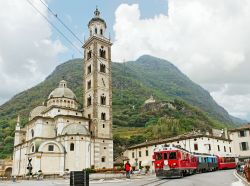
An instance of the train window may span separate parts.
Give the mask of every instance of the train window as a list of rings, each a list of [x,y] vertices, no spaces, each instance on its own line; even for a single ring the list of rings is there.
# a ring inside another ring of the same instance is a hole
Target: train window
[[[208,157],[208,161],[209,163],[213,163],[213,158],[212,157]]]
[[[187,158],[187,154],[185,153],[183,153],[183,160],[186,160]]]
[[[222,157],[220,161],[222,163],[224,163],[224,158]]]
[[[201,157],[197,158],[199,159],[199,163],[202,163],[202,158]]]
[[[167,158],[167,153],[164,153],[164,160],[168,159]]]
[[[169,159],[176,159],[176,152],[170,152],[169,157]]]
[[[156,153],[156,158],[154,159],[158,160],[162,160],[162,154],[160,153]]]

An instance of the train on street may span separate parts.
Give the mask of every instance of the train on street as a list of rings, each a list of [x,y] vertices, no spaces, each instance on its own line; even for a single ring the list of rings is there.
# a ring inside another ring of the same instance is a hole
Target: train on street
[[[156,175],[157,177],[166,178],[182,177],[187,175],[191,175],[197,173],[202,173],[211,171],[215,171],[225,169],[231,169],[236,167],[235,157],[227,156],[228,157],[223,157],[207,154],[191,153],[183,148],[177,147],[163,147],[163,148],[153,153],[153,158]]]

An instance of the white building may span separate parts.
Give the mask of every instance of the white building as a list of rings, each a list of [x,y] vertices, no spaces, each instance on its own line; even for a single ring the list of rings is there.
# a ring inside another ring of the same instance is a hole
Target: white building
[[[170,145],[179,146],[191,152],[198,153],[203,153],[217,155],[222,156],[226,156],[233,155],[232,141],[223,137],[220,137],[209,135],[197,133],[191,133],[161,140],[157,140],[146,142],[136,145],[130,147],[124,152],[124,156],[128,157],[132,167],[136,169],[142,166],[147,168],[152,171],[154,170],[152,155],[156,149],[162,146]]]
[[[239,158],[240,159],[249,159],[250,157],[250,151],[249,147],[250,141],[250,124],[237,128],[229,130],[229,134],[230,138],[232,141],[233,147],[236,154]]]
[[[44,105],[37,107],[30,112],[29,122],[21,129],[18,116],[15,134],[13,158],[13,170],[12,175],[20,176],[27,174],[28,159],[32,157],[32,172],[34,173],[40,170],[45,174],[63,174],[65,170],[74,171],[81,170],[92,167],[97,168],[113,168],[113,150],[112,127],[112,92],[111,69],[111,47],[112,43],[105,37],[106,23],[100,16],[100,12],[96,8],[95,15],[90,21],[88,25],[90,35],[83,47],[85,49],[84,54],[83,93],[83,102],[84,111],[78,109],[79,105],[75,95],[67,86],[67,82],[63,80],[59,83],[59,87],[52,91],[48,97]]]

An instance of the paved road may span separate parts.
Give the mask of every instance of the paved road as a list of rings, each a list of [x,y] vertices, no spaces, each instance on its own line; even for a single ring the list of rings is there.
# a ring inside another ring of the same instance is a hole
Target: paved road
[[[107,181],[100,180],[98,181],[92,181],[89,186],[131,186],[129,185],[136,186],[246,186],[234,176],[234,170],[227,170],[225,171],[218,171],[210,173],[198,174],[191,176],[185,177],[181,179],[159,179],[154,176],[144,176],[140,178],[134,179],[118,179]],[[7,182],[0,182],[0,186],[56,186],[69,186],[69,180],[46,180],[44,181],[23,181],[15,183]]]
[[[117,185],[122,186],[126,186],[130,185],[135,186],[246,186],[234,176],[234,170],[226,170],[224,171],[219,171],[208,173],[198,174],[182,178],[183,179],[160,179],[153,177],[145,177],[144,179],[134,180],[129,180],[118,183],[119,182],[113,183],[105,183],[100,184],[96,183],[91,184],[91,186],[115,186]]]

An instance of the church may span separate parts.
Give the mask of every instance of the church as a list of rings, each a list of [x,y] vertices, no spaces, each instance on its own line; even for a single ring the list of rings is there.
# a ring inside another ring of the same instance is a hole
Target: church
[[[78,171],[87,168],[113,168],[113,149],[112,126],[112,91],[111,68],[111,40],[105,37],[106,24],[105,20],[100,17],[100,13],[97,8],[94,13],[94,17],[88,22],[89,36],[83,46],[84,50],[83,71],[83,111],[79,109],[79,103],[73,91],[69,87],[71,86],[64,80],[60,80],[58,87],[51,92],[44,104],[33,109],[30,113],[29,120],[22,129],[20,126],[20,119],[18,116],[15,132],[12,176],[22,176],[28,173],[27,167],[32,166],[32,174],[41,171],[45,174],[55,174],[62,175],[65,170],[74,171]]]

